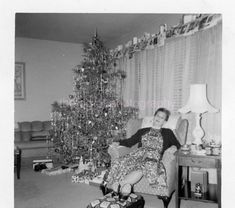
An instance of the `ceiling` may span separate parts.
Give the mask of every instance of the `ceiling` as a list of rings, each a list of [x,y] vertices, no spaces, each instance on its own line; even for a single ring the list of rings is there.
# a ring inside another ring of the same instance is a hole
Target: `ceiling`
[[[16,37],[33,38],[45,40],[49,40],[66,42],[79,43],[89,42],[91,40],[91,36],[95,33],[96,28],[99,36],[107,47],[113,47],[121,40],[126,40],[128,41],[133,33],[138,31],[142,31],[142,35],[145,31],[151,33],[157,33],[157,25],[159,25],[168,22],[170,16],[171,24],[177,24],[182,14],[131,14],[103,13],[16,13],[15,32]]]

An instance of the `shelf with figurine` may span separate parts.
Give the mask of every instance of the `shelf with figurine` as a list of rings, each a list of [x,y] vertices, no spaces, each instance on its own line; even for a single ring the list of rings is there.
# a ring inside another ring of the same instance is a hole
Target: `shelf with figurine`
[[[207,185],[208,189],[205,191],[202,190],[201,184],[196,184],[195,190],[192,190],[191,187],[191,182],[189,181],[187,181],[179,192],[179,198],[186,200],[200,201],[214,203],[218,203],[217,192],[216,193],[217,188],[217,184],[209,184]]]

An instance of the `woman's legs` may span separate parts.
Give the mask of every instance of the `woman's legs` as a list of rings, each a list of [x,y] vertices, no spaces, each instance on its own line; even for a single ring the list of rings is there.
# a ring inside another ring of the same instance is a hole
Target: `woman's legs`
[[[129,184],[133,185],[140,181],[140,179],[141,179],[143,175],[142,170],[135,170],[133,171],[126,176],[125,177],[120,183],[121,187],[125,184]]]
[[[143,175],[142,170],[135,170],[133,171],[124,177],[124,179],[118,182],[113,183],[112,188],[114,192],[119,192],[120,189],[121,191],[122,192],[126,190],[122,190],[122,186],[123,188],[125,184],[130,184],[132,186],[138,182],[139,182]]]

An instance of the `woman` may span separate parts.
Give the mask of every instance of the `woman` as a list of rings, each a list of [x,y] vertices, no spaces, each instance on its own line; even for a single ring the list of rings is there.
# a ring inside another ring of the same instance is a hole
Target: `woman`
[[[121,193],[128,194],[131,189],[130,187],[136,183],[144,176],[148,179],[150,185],[154,187],[159,186],[166,186],[166,174],[165,170],[164,165],[160,162],[162,157],[165,150],[174,145],[178,148],[180,147],[180,144],[171,130],[162,127],[169,117],[170,113],[167,109],[163,108],[159,108],[154,114],[153,125],[151,128],[144,128],[137,131],[131,138],[124,140],[119,141],[119,144],[123,146],[130,147],[138,143],[138,148],[130,153],[123,156],[112,162],[111,167],[109,171],[107,176],[106,181],[110,186],[111,184],[113,189],[116,193],[120,189]]]

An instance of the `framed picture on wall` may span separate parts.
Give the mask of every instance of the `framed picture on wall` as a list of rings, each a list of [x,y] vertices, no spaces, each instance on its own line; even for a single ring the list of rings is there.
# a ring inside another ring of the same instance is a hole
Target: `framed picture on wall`
[[[15,70],[14,87],[14,96],[16,100],[20,99],[22,99],[20,100],[25,99],[25,63],[21,62],[16,62],[15,65]]]

